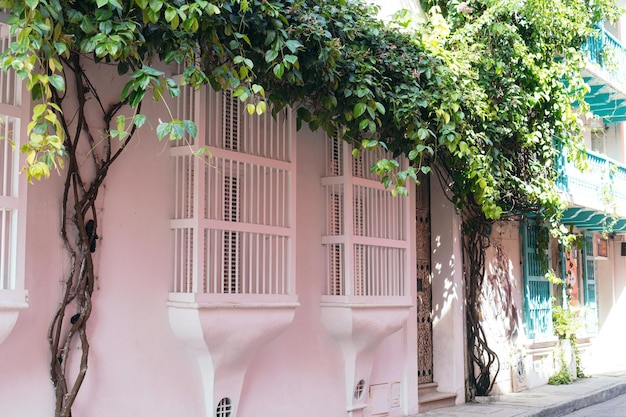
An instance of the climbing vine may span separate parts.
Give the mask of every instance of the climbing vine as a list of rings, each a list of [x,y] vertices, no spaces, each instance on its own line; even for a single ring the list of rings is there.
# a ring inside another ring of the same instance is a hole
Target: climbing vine
[[[615,199],[615,176],[618,171],[618,165],[611,161],[608,161],[606,165],[602,168],[601,179],[601,189],[599,190],[601,195],[601,200],[604,206],[605,216],[602,221],[602,233],[605,238],[611,234],[619,218],[617,214],[617,205]]]
[[[590,2],[566,1],[550,2],[532,1],[456,1],[422,2],[428,6],[437,5],[443,13],[438,20],[430,19],[442,26],[444,49],[455,58],[470,62],[468,72],[461,73],[472,82],[459,84],[463,97],[479,98],[472,108],[464,108],[463,140],[470,152],[448,147],[440,149],[441,176],[450,188],[451,199],[459,208],[463,222],[466,292],[467,352],[469,359],[467,393],[468,399],[489,393],[499,370],[497,355],[489,348],[480,319],[480,295],[484,273],[484,251],[489,245],[489,226],[494,219],[519,218],[531,213],[537,214],[541,224],[548,223],[553,235],[565,243],[571,241],[568,230],[559,223],[561,211],[566,207],[558,193],[556,162],[559,154],[564,148],[570,159],[580,165],[584,163],[583,147],[579,132],[581,124],[570,103],[574,98],[580,105],[580,111],[585,113],[584,95],[587,89],[579,75],[584,59],[580,52],[601,15],[609,20],[615,18],[613,4],[604,1]]]
[[[321,128],[354,144],[357,152],[381,146],[412,161],[407,170],[398,170],[399,163],[391,158],[379,161],[372,168],[396,194],[406,194],[406,183],[435,168],[463,218],[466,259],[466,291],[468,318],[468,353],[472,361],[469,393],[484,394],[491,389],[497,370],[497,355],[488,347],[480,323],[478,296],[484,275],[484,254],[489,242],[489,225],[495,220],[535,211],[547,219],[555,233],[567,233],[558,223],[563,204],[554,186],[557,149],[565,148],[572,159],[581,159],[583,145],[572,101],[577,100],[583,112],[585,87],[580,73],[582,45],[600,20],[617,17],[611,0],[488,0],[427,2],[428,20],[414,23],[407,14],[398,14],[390,25],[376,19],[377,8],[357,0],[126,0],[29,0],[23,1],[2,0],[0,5],[10,11],[9,25],[16,38],[0,58],[2,69],[15,71],[25,82],[33,101],[32,119],[27,128],[29,140],[21,149],[26,155],[25,172],[31,182],[48,177],[55,168],[65,175],[61,237],[72,262],[63,281],[62,297],[50,327],[51,376],[56,393],[56,417],[71,416],[71,408],[87,371],[89,347],[87,333],[97,268],[92,255],[97,249],[97,198],[111,168],[140,129],[149,123],[141,110],[143,101],[179,95],[181,84],[231,90],[242,101],[254,98],[245,108],[251,113],[280,110],[289,104],[297,109],[298,126],[305,122],[313,130]],[[113,101],[101,94],[85,68],[91,62],[114,65],[126,82]],[[178,140],[197,133],[194,123],[170,117],[154,122],[156,138]],[[74,342],[82,346],[79,370],[71,380],[68,364]],[[159,64],[184,68],[179,81],[168,77]],[[88,123],[87,112],[99,115],[100,126]],[[89,167],[79,162],[79,155],[88,155]]]

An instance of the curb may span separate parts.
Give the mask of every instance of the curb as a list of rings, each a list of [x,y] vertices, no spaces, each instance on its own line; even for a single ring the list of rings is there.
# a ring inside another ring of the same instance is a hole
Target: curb
[[[598,404],[602,403],[625,393],[626,393],[626,381],[600,390],[594,393],[573,400],[547,407],[535,413],[529,414],[528,417],[557,417],[564,416],[575,411]]]

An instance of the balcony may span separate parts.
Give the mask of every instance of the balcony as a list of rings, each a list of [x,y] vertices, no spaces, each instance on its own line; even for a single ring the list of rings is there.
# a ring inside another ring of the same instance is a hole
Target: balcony
[[[563,218],[563,224],[571,224],[583,229],[594,231],[603,231],[606,223],[611,220],[611,214],[615,215],[617,220],[612,228],[614,232],[626,232],[626,166],[603,155],[588,150],[587,159],[590,168],[584,172],[579,171],[572,163],[565,163],[562,170],[559,185],[570,203],[570,207],[565,212]]]
[[[584,72],[585,80],[590,87],[590,92],[586,95],[585,100],[590,106],[593,113],[607,124],[618,123],[626,120],[626,48],[612,35],[606,29],[601,28],[597,36],[591,37],[584,47],[584,51],[587,56],[587,64]]]

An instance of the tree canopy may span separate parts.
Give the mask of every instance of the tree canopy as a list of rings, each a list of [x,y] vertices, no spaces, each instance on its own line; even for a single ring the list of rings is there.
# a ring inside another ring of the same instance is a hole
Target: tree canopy
[[[248,110],[263,112],[268,101],[276,111],[287,105],[297,106],[299,120],[367,148],[383,145],[415,162],[408,171],[393,174],[395,161],[380,161],[376,168],[387,184],[401,186],[420,169],[440,165],[451,177],[454,199],[461,209],[469,199],[478,204],[487,218],[544,209],[551,214],[559,204],[554,188],[554,157],[565,146],[573,156],[581,147],[579,125],[571,103],[584,91],[580,73],[582,63],[581,48],[601,19],[614,19],[617,14],[610,0],[508,0],[448,1],[432,9],[427,23],[414,24],[398,15],[395,24],[387,25],[376,18],[376,8],[361,1],[288,0],[280,1],[250,0],[221,1],[101,0],[91,1],[31,0],[23,2],[3,1],[13,12],[9,22],[17,37],[0,62],[26,79],[35,103],[27,151],[30,177],[41,178],[64,156],[63,136],[51,90],[64,93],[64,72],[72,54],[117,64],[120,75],[129,72],[129,80],[119,99],[136,109],[149,90],[159,100],[166,90],[177,95],[178,84],[153,68],[156,60],[184,65],[183,83],[234,89],[234,95],[244,100],[253,95],[259,99]],[[178,138],[194,131],[193,125],[172,119],[159,128],[158,135]],[[124,139],[129,128],[121,117],[110,133]],[[131,121],[136,125],[144,124],[145,118],[139,114]]]

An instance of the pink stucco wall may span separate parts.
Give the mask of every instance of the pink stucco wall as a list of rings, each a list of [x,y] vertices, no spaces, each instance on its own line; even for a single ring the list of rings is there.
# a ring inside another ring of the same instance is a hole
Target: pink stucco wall
[[[521,265],[519,222],[514,221],[494,223],[490,236],[491,244],[486,254],[487,261],[482,293],[482,318],[490,347],[498,354],[500,368],[494,389],[494,393],[510,392],[513,388],[511,379],[512,375],[511,367],[515,365],[515,361],[523,357],[522,347],[520,342],[523,338],[522,322],[523,316],[523,302],[522,295],[524,286]]]
[[[170,227],[173,194],[172,163],[165,145],[157,141],[152,130],[144,127],[111,171],[99,198],[99,239],[96,254],[98,277],[89,329],[91,348],[88,374],[75,406],[76,415],[104,416],[204,416],[204,392],[196,362],[172,333],[168,320],[167,300],[172,278],[172,234]],[[304,130],[298,134],[297,191],[296,290],[300,303],[293,322],[285,331],[258,351],[251,363],[244,382],[238,416],[289,416],[312,417],[345,415],[343,363],[339,349],[320,323],[320,307],[324,270],[321,240],[325,212],[320,181],[324,169],[323,136]],[[0,348],[0,415],[14,417],[53,416],[54,398],[48,372],[49,360],[46,333],[60,293],[59,281],[68,264],[59,237],[59,211],[63,177],[53,174],[51,179],[29,186],[26,244],[26,286],[30,295],[29,308],[21,312],[14,330]],[[405,328],[390,336],[375,349],[371,384],[392,384],[415,374],[415,369],[407,369],[407,352],[414,353],[416,330]],[[114,73],[100,66],[95,79],[111,91],[123,81]],[[394,408],[390,415],[401,415],[404,410],[415,410],[416,390],[406,390],[402,399],[413,408]],[[154,121],[159,115],[158,106],[145,110]],[[409,323],[416,322],[413,309]]]

